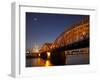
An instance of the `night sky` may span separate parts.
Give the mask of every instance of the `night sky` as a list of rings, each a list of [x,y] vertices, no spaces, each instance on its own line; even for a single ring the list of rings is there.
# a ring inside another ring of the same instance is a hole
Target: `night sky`
[[[38,46],[42,46],[45,42],[53,42],[66,28],[75,23],[81,20],[86,16],[84,15],[73,15],[69,14],[71,15],[65,14],[59,14],[43,13],[36,13],[26,12],[26,48],[32,48],[36,43]]]

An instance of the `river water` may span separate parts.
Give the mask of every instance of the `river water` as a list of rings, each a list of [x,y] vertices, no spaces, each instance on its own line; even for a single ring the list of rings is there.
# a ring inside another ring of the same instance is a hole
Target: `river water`
[[[27,59],[26,60],[26,67],[33,67],[37,66],[35,67],[44,66],[53,66],[53,64],[49,61],[51,60],[44,60],[41,58],[29,58]]]
[[[89,64],[89,55],[71,55],[67,57],[66,58],[65,65],[69,65],[82,64]],[[34,67],[47,66],[56,66],[54,63],[53,65],[49,59],[45,60],[41,58],[26,58],[26,67]]]

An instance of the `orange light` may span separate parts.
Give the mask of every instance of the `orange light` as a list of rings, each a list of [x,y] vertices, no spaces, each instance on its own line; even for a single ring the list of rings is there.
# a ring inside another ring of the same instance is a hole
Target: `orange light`
[[[40,53],[39,56],[40,58]]]
[[[50,64],[50,63],[47,59],[45,66],[49,66]]]
[[[48,67],[52,66],[52,62],[51,64],[50,60],[46,60],[45,65],[47,67]]]
[[[47,52],[47,57],[50,58],[50,52]]]

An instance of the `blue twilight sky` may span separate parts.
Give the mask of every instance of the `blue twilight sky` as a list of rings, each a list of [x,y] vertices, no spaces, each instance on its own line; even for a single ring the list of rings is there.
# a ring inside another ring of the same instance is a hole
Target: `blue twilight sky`
[[[26,12],[26,48],[32,48],[36,43],[38,46],[42,46],[45,42],[53,42],[66,28],[75,23],[81,20],[85,17],[87,16],[85,15],[79,15],[63,14],[59,14],[43,13],[38,13]]]

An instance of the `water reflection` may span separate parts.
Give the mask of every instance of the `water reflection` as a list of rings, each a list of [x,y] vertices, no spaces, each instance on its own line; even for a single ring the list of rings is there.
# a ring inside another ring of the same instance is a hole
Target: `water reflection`
[[[56,61],[52,63],[54,64],[51,63],[50,59],[47,59],[45,60],[41,58],[26,58],[26,67],[34,67],[47,66],[45,67],[53,66],[62,65],[63,62],[65,64],[63,65],[68,65],[72,64],[70,65],[79,64],[89,64],[89,55],[87,54],[83,55],[72,55],[66,56],[65,62],[59,61],[61,60],[54,60]]]
[[[46,66],[52,66],[52,62],[51,64],[50,60],[46,60],[45,65]]]
[[[26,60],[26,67],[30,67],[39,66],[46,66],[46,67],[54,65],[50,62],[49,58],[48,60],[44,60],[41,58],[29,58],[27,59]]]

